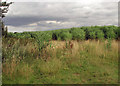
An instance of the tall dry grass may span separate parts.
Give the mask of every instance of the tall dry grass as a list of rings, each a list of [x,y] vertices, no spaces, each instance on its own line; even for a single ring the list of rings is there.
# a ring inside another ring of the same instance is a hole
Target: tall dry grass
[[[115,72],[113,72],[114,69],[117,73],[117,71],[116,69],[118,68],[116,64],[118,64],[118,41],[114,40],[112,40],[111,45],[111,49],[109,49],[106,47],[107,43],[107,41],[97,41],[93,40],[81,41],[77,42],[79,41],[51,41],[51,45],[50,45],[42,50],[43,51],[39,52],[37,46],[33,42],[29,42],[25,44],[24,43],[20,43],[20,40],[16,40],[18,41],[12,43],[10,39],[10,44],[5,43],[4,45],[3,43],[4,51],[3,49],[5,58],[7,58],[3,63],[3,82],[9,83],[5,81],[8,80],[9,82],[9,79],[14,81],[15,79],[19,80],[23,80],[30,81],[33,79],[34,82],[33,76],[52,75],[54,75],[58,73],[63,70],[70,70],[70,68],[73,72],[76,71],[86,70],[91,71],[92,66],[99,67],[98,70],[100,67],[102,71],[103,68],[109,76],[110,75]],[[104,69],[104,65],[108,67],[109,68]],[[113,70],[110,68],[114,66]],[[76,73],[74,74],[80,74],[78,73],[74,72]],[[113,80],[116,81],[118,80]],[[71,46],[72,44],[72,48]]]

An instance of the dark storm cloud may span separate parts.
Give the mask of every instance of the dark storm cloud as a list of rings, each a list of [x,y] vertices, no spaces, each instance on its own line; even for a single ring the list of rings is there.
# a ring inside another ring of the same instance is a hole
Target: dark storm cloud
[[[24,17],[26,16],[21,17],[17,16],[12,16],[14,17],[8,17],[4,19],[6,20],[4,20],[6,24],[6,25],[15,26],[22,26],[32,23],[39,21],[40,20],[36,17]]]
[[[22,26],[27,25],[33,23],[35,23],[41,21],[46,21],[53,20],[60,21],[64,21],[68,19],[66,18],[59,17],[49,16],[44,17],[46,16],[20,16],[22,17],[18,16],[9,16],[11,17],[6,17],[4,20],[6,24],[6,25],[15,26]]]

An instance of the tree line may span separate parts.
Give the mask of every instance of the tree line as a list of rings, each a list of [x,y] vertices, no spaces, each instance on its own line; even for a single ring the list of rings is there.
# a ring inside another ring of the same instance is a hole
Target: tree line
[[[12,33],[13,32],[8,33],[7,37],[22,38],[35,38],[39,39],[43,38],[45,41],[45,39],[52,40],[81,40],[96,39],[119,39],[120,35],[120,28],[116,26],[85,26],[81,27],[75,27],[67,29],[63,29],[48,31],[42,31],[30,32],[16,33],[18,32]]]

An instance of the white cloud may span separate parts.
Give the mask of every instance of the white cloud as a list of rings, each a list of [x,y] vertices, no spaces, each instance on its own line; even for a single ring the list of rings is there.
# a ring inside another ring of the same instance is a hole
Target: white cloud
[[[60,24],[60,22],[54,21],[46,21],[46,23],[51,24],[51,23]]]
[[[31,23],[33,24],[28,24],[28,26],[37,26],[37,23]]]

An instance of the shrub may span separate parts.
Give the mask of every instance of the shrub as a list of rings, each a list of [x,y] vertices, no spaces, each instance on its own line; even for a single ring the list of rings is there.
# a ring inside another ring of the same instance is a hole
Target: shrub
[[[35,39],[38,45],[39,49],[39,51],[48,45],[50,40],[52,39],[52,37],[51,33],[47,32],[33,32],[35,33],[31,33],[31,37]]]
[[[108,38],[112,38],[110,39],[116,38],[116,36],[115,32],[111,29],[110,30],[106,32],[106,37]]]
[[[67,31],[63,32],[62,31],[59,35],[62,41],[63,40],[71,40],[72,38],[72,34],[71,34]]]
[[[104,39],[104,35],[103,31],[100,30],[96,30],[96,38],[99,39]]]
[[[15,34],[10,32],[10,33],[7,34],[7,37],[15,37],[16,35]]]
[[[96,32],[95,31],[91,31],[90,33],[89,31],[89,38],[91,39],[95,39],[96,37]]]
[[[114,30],[115,34],[116,34],[116,38],[119,39],[120,37],[120,27],[118,27],[118,28]]]
[[[85,39],[85,34],[84,30],[80,29],[78,29],[72,28],[70,32],[71,32],[72,36],[72,39],[75,40],[81,40]]]
[[[59,36],[61,32],[60,30],[57,30],[53,32],[52,37],[53,40],[61,40],[60,36]]]
[[[52,37],[53,40],[57,40],[58,37],[57,36],[55,32],[54,34],[53,32]]]
[[[84,28],[85,33],[85,37],[86,39],[90,39],[91,37],[90,36],[90,32],[92,32],[94,30],[90,28],[92,27],[83,27],[85,28],[82,27],[83,30]]]

